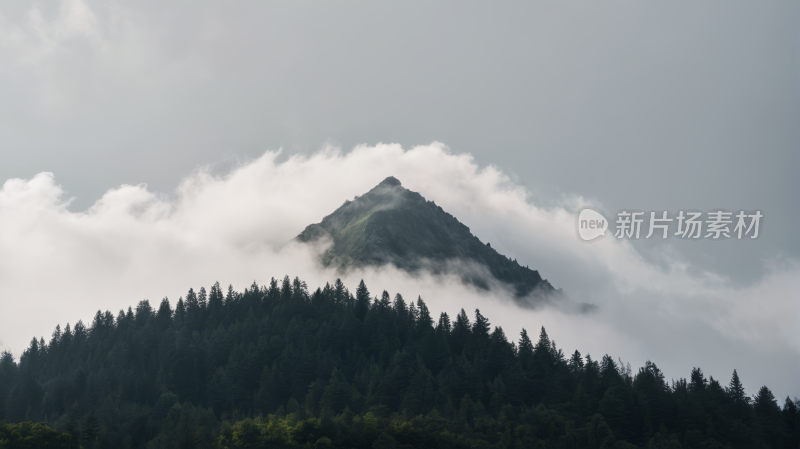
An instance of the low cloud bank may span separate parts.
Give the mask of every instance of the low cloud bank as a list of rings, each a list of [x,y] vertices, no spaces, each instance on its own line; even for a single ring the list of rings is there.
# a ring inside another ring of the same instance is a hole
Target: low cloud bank
[[[18,356],[33,335],[48,337],[57,323],[87,321],[97,309],[117,311],[146,298],[154,302],[167,295],[173,303],[191,287],[208,286],[217,280],[241,290],[255,281],[263,285],[272,277],[299,276],[313,288],[335,279],[337,275],[316,265],[316,249],[290,241],[309,224],[318,222],[348,199],[364,193],[388,176],[396,176],[404,186],[436,202],[500,252],[532,268],[575,301],[597,304],[600,311],[589,315],[566,314],[555,308],[522,311],[505,293],[481,291],[461,284],[455,277],[411,276],[390,267],[348,273],[342,280],[353,290],[362,277],[374,295],[385,289],[412,298],[421,295],[433,311],[454,314],[463,306],[471,315],[476,307],[513,337],[524,327],[534,335],[542,325],[567,354],[577,349],[596,358],[606,353],[639,367],[650,358],[671,378],[686,377],[695,365],[726,384],[735,367],[750,394],[765,383],[780,397],[800,394],[800,309],[797,302],[800,265],[796,260],[768,260],[768,276],[746,289],[735,289],[724,276],[695,269],[665,242],[658,266],[644,260],[628,243],[607,239],[588,246],[575,239],[572,213],[586,201],[579,197],[562,197],[559,207],[539,207],[528,200],[528,192],[492,166],[480,168],[468,154],[451,154],[439,143],[404,150],[399,145],[362,146],[346,154],[330,147],[308,157],[294,156],[278,164],[278,152],[269,152],[219,177],[201,169],[183,181],[172,197],[150,192],[146,185],[126,185],[110,190],[84,213],[67,210],[68,200],[52,173],[41,173],[28,180],[10,179],[0,188],[0,290],[3,312],[0,316],[0,341]]]

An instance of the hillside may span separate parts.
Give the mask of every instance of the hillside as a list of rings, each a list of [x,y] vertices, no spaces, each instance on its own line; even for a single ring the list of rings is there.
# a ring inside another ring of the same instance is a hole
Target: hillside
[[[391,264],[412,273],[423,268],[439,273],[449,272],[459,274],[463,280],[483,288],[488,288],[494,280],[508,287],[519,297],[533,294],[537,299],[556,292],[549,282],[541,277],[538,271],[527,268],[499,253],[488,243],[484,243],[470,232],[469,228],[441,208],[418,193],[405,189],[395,177],[389,177],[365,194],[345,203],[319,223],[310,225],[296,238],[303,242],[313,242],[323,238],[331,238],[332,244],[321,257],[322,265],[338,267],[342,271],[363,266]]]
[[[0,357],[0,447],[105,448],[379,448],[693,448],[797,447],[800,425],[799,404],[786,398],[781,409],[766,385],[750,398],[735,371],[727,386],[695,367],[688,377],[669,382],[652,361],[635,371],[611,357],[561,351],[543,328],[535,335],[508,335],[480,312],[453,311],[453,319],[444,312],[435,320],[422,298],[409,302],[399,294],[371,294],[363,282],[351,293],[340,281],[309,292],[304,282],[287,278],[236,292],[231,287],[191,290],[173,306],[166,298],[153,308],[147,300],[116,315],[98,312],[90,325],[58,326],[49,341],[35,337],[18,362],[6,351]],[[40,425],[17,424],[26,421],[44,422],[58,433]]]

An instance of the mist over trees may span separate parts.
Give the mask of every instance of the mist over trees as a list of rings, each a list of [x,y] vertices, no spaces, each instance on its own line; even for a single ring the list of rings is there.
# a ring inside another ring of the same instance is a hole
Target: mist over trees
[[[156,305],[145,300],[116,314],[98,311],[91,323],[57,326],[49,339],[34,338],[17,362],[8,351],[0,355],[0,447],[167,448],[245,448],[268,447],[407,448],[417,447],[704,448],[797,447],[800,433],[799,403],[787,397],[780,404],[766,385],[750,396],[734,370],[728,382],[706,377],[700,368],[694,368],[686,379],[668,380],[650,360],[637,371],[610,356],[563,352],[543,329],[510,337],[479,310],[432,316],[423,299],[371,292],[362,281],[353,293],[339,281],[310,293],[304,281],[287,277],[264,286],[255,283],[240,293],[216,283],[209,289],[190,290],[173,305],[165,298]]]

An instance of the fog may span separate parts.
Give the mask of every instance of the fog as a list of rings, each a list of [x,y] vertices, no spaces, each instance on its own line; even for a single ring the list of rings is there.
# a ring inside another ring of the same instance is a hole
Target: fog
[[[407,189],[419,192],[467,225],[480,239],[511,258],[535,270],[574,301],[597,304],[599,312],[587,315],[566,314],[555,308],[520,310],[503,291],[483,292],[446,277],[410,276],[389,267],[347,273],[342,279],[352,292],[362,277],[374,296],[384,290],[412,299],[421,296],[436,314],[444,310],[452,316],[463,307],[472,317],[475,307],[515,340],[523,326],[535,336],[542,325],[566,354],[576,350],[599,359],[605,352],[636,367],[651,359],[671,378],[686,377],[695,365],[726,385],[736,368],[749,394],[765,383],[780,397],[800,395],[800,310],[796,301],[800,266],[795,259],[777,257],[762,261],[765,274],[757,282],[741,288],[724,275],[693,265],[665,239],[656,249],[656,260],[642,257],[630,243],[607,238],[590,245],[577,240],[574,229],[574,212],[588,202],[575,194],[552,199],[546,207],[537,204],[532,194],[497,167],[479,165],[471,155],[452,151],[446,145],[435,143],[404,149],[395,143],[356,147],[346,152],[331,146],[307,156],[282,157],[280,150],[270,151],[220,174],[205,166],[179,181],[179,188],[167,194],[153,192],[145,185],[122,185],[108,191],[87,210],[74,212],[56,174],[43,172],[28,179],[8,179],[0,190],[0,291],[3,307],[0,317],[0,342],[18,357],[33,336],[48,338],[56,324],[88,322],[98,309],[116,312],[146,298],[155,303],[166,296],[173,303],[190,288],[208,287],[216,281],[241,291],[254,281],[265,285],[271,277],[298,276],[313,289],[336,279],[337,273],[318,267],[315,249],[291,241],[309,224],[318,222],[347,200],[364,193],[388,176],[396,176]]]
[[[110,187],[147,182],[153,192],[170,192],[199,165],[235,166],[237,157],[258,157],[267,149],[285,148],[283,155],[313,153],[329,141],[347,151],[360,143],[397,142],[405,147],[443,141],[456,151],[471,153],[480,165],[495,164],[545,204],[562,192],[588,197],[610,211],[636,207],[645,210],[736,208],[763,211],[769,224],[756,244],[673,242],[693,265],[727,275],[732,283],[751,286],[767,274],[763,260],[783,253],[800,259],[800,244],[795,227],[800,220],[794,192],[800,191],[800,139],[799,2],[730,0],[643,2],[607,0],[576,5],[554,2],[508,2],[501,7],[487,2],[458,1],[424,2],[262,2],[34,0],[0,3],[0,179],[29,178],[42,171],[53,171],[68,194],[76,196],[68,210],[85,211]],[[656,263],[661,245],[636,242],[645,259]]]

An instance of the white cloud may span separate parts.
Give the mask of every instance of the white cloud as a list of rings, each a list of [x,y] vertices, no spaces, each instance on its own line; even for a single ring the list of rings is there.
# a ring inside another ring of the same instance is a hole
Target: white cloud
[[[444,145],[436,143],[404,150],[398,145],[361,146],[346,154],[329,147],[308,157],[294,156],[278,164],[278,152],[269,152],[219,177],[204,168],[183,180],[173,196],[156,194],[143,185],[126,185],[110,190],[85,212],[69,212],[63,191],[51,173],[41,173],[28,180],[8,179],[0,190],[0,288],[3,312],[0,316],[0,340],[18,355],[33,335],[48,336],[56,324],[89,319],[97,309],[117,311],[148,297],[153,303],[168,295],[173,302],[190,287],[208,286],[217,280],[241,290],[254,280],[264,285],[270,277],[299,276],[313,288],[335,278],[332,272],[318,269],[308,248],[289,243],[306,225],[317,222],[353,196],[363,194],[390,174],[452,214],[499,251],[536,270],[578,302],[596,303],[601,311],[591,316],[566,315],[553,309],[519,311],[504,295],[476,291],[452,279],[412,278],[391,268],[348,274],[344,282],[353,289],[362,276],[375,294],[384,289],[412,298],[421,295],[436,312],[481,309],[495,325],[502,325],[508,335],[516,335],[523,326],[534,335],[542,324],[566,353],[578,349],[596,357],[608,353],[638,366],[651,358],[671,377],[686,376],[694,365],[726,383],[736,367],[750,392],[765,383],[779,395],[800,394],[797,288],[800,268],[796,261],[773,262],[768,276],[749,288],[736,290],[725,277],[710,272],[700,273],[666,245],[659,266],[646,262],[630,245],[607,238],[591,246],[578,241],[573,230],[573,208],[586,202],[579,197],[564,198],[565,207],[542,208],[530,202],[526,191],[493,166],[480,168],[468,154],[450,154]]]

